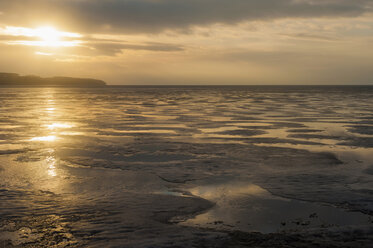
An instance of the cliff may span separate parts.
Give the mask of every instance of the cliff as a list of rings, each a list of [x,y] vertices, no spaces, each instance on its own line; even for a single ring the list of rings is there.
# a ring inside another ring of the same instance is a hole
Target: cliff
[[[44,78],[37,76],[21,76],[17,74],[13,73],[0,73],[0,86],[15,87],[101,87],[106,86],[105,82],[101,80],[85,78],[59,77]]]

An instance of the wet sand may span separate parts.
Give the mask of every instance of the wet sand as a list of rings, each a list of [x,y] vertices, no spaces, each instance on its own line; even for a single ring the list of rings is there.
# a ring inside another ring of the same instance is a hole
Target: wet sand
[[[163,87],[161,88],[49,89],[1,89],[0,98],[0,247],[149,247],[248,247],[340,247],[368,247],[372,243],[373,183],[373,152],[372,148],[373,112],[373,89],[325,88],[254,88]]]

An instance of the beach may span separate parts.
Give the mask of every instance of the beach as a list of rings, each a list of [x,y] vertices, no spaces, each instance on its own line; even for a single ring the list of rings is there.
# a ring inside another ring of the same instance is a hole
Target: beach
[[[174,86],[122,87],[109,86],[93,88],[0,88],[0,247],[371,247],[373,237],[373,86]]]

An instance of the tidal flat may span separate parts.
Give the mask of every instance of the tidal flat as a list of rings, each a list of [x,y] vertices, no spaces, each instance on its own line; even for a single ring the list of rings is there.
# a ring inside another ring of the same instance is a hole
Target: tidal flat
[[[372,247],[373,241],[373,86],[323,86],[177,87],[150,87],[63,88],[0,88],[0,247],[274,247]]]

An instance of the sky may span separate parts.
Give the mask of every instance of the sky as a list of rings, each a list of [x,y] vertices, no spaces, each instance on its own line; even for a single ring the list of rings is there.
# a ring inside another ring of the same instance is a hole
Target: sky
[[[105,80],[109,84],[157,84],[229,85],[324,84],[373,84],[373,0],[368,0],[0,0],[0,71],[17,73],[25,75],[87,77]]]

